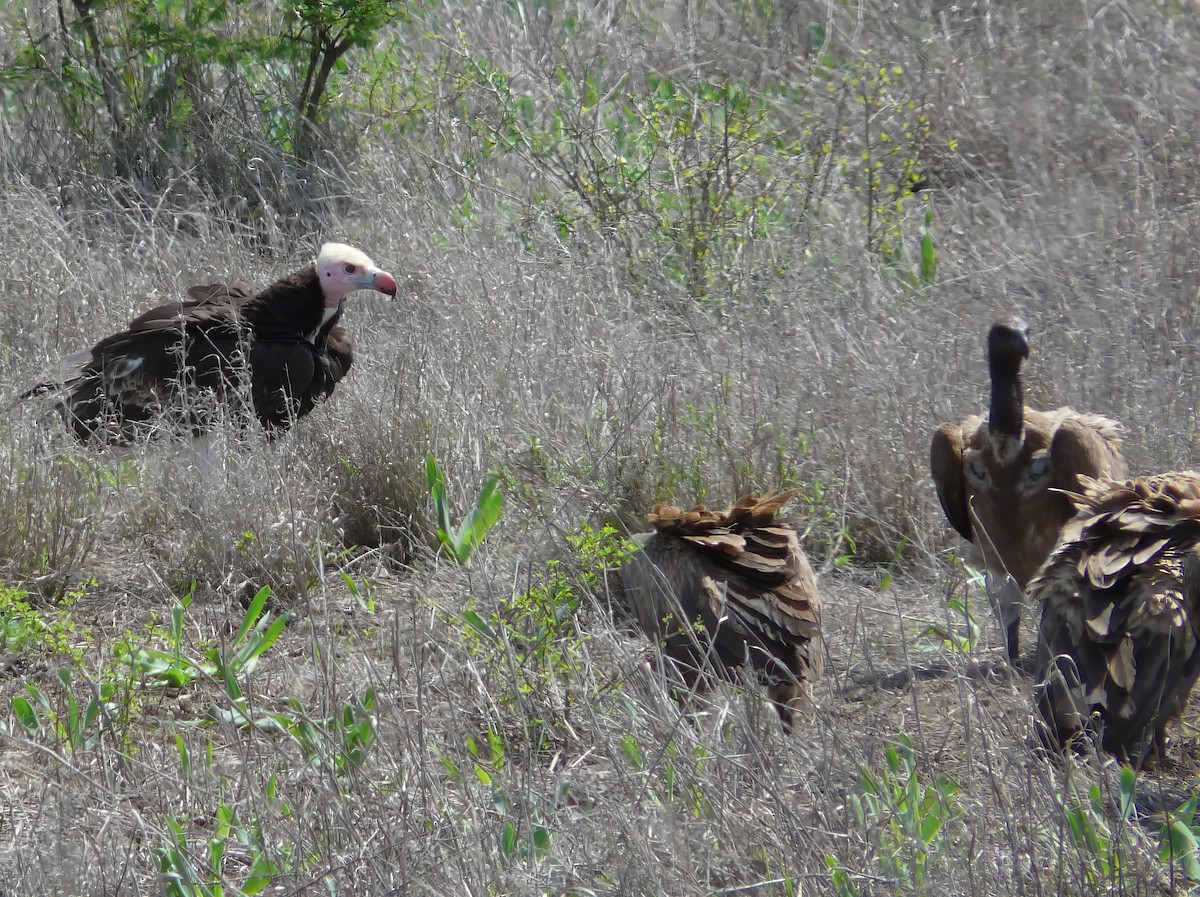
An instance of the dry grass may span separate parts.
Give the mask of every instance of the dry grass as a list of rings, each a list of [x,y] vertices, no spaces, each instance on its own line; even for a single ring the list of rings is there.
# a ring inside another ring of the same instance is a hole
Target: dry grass
[[[579,5],[570,39],[563,6],[528,7],[525,23],[497,9],[460,21],[460,40],[532,93],[554,94],[554,66],[742,79],[756,87],[812,76],[811,22],[823,22],[839,48],[871,51],[904,69],[900,92],[928,115],[929,129],[912,147],[933,188],[906,202],[896,221],[911,272],[926,208],[933,210],[937,281],[917,290],[865,249],[861,185],[847,170],[829,172],[818,214],[720,249],[709,292],[690,298],[642,217],[557,231],[538,194],[562,189],[535,157],[486,151],[464,114],[487,126],[499,115],[496,94],[449,85],[418,127],[363,147],[344,216],[317,234],[269,235],[270,255],[215,206],[65,207],[14,177],[6,185],[0,241],[0,375],[12,395],[67,354],[190,284],[229,274],[264,281],[308,259],[320,239],[347,239],[408,283],[395,303],[359,294],[348,311],[357,364],[332,400],[271,446],[257,434],[218,433],[206,458],[169,444],[118,453],[64,445],[21,408],[0,422],[0,570],[70,647],[43,634],[0,642],[0,893],[155,894],[171,857],[190,858],[199,878],[171,894],[238,893],[257,870],[276,894],[445,894],[1154,893],[1186,890],[1179,868],[1155,859],[1157,825],[1122,822],[1104,757],[1054,764],[1030,746],[1030,682],[995,669],[1000,633],[973,593],[986,644],[965,657],[923,632],[930,621],[953,625],[945,601],[967,593],[926,472],[928,439],[936,423],[979,409],[986,391],[982,336],[993,315],[1011,309],[1034,323],[1028,401],[1097,410],[1127,422],[1131,466],[1146,471],[1194,465],[1199,209],[1189,129],[1200,109],[1200,26],[1170,3],[1079,4],[895,4],[855,11],[814,3],[764,14],[761,4]],[[755,691],[728,686],[683,714],[641,666],[644,645],[621,610],[618,577],[595,577],[566,539],[586,524],[638,528],[654,500],[724,502],[745,490],[799,487],[808,551],[823,574],[828,661],[813,713],[788,740]],[[139,647],[170,651],[172,604],[191,592],[179,643],[192,658],[234,643],[247,599],[263,584],[290,625],[239,683],[255,727],[224,719],[236,696],[218,675],[162,689],[121,660]],[[465,570],[439,556],[422,467],[428,451],[440,460],[460,514],[493,470],[507,491],[503,517]],[[901,806],[856,815],[867,771],[879,782],[902,735],[910,738],[920,787],[953,778],[942,830],[922,849]],[[69,706],[61,665],[80,704],[103,694],[104,712],[78,731],[25,728],[12,701],[33,685],[64,720]],[[1177,805],[1200,764],[1190,715],[1172,767],[1145,774],[1138,799],[1145,812]],[[1101,834],[1089,849],[1075,844],[1063,815],[1097,781],[1101,805],[1084,813]],[[835,135],[837,96],[813,94],[813,113]],[[570,598],[579,607],[545,631],[547,603]],[[217,874],[208,871],[209,839],[226,846]],[[356,754],[351,730],[367,718],[371,734]],[[422,27],[455,33],[441,11]]]

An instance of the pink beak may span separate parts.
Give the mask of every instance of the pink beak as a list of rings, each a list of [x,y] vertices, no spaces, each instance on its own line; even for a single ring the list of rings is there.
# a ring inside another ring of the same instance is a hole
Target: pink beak
[[[397,293],[398,287],[395,279],[389,272],[379,271],[374,276],[372,283],[372,288],[393,298]]]

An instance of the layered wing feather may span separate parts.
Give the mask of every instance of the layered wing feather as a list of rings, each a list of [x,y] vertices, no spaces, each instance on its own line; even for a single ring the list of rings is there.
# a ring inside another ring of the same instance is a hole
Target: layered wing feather
[[[1100,415],[1076,412],[1068,408],[1061,408],[1056,413],[1057,422],[1051,439],[1050,459],[1054,488],[1075,492],[1082,488],[1081,477],[1115,479],[1123,479],[1126,475],[1126,465],[1121,450],[1121,426],[1114,421]]]
[[[968,542],[974,541],[968,508],[968,495],[964,475],[964,426],[952,423],[943,423],[935,432],[931,446],[931,471],[940,504],[951,526]]]
[[[1101,480],[1079,476],[1081,491],[1069,496],[1076,514],[1064,527],[1060,544],[1029,588],[1029,599],[1042,602],[1038,664],[1038,707],[1042,725],[1055,743],[1065,743],[1099,719],[1103,748],[1114,753],[1135,756],[1147,747],[1148,734],[1162,747],[1166,723],[1181,712],[1200,670],[1200,473],[1176,472],[1125,481]]]
[[[157,307],[135,318],[126,329],[103,339],[87,351],[79,353],[64,361],[63,379],[39,384],[26,392],[23,397],[61,389],[60,410],[82,440],[102,434],[107,438],[132,438],[140,428],[172,409],[178,410],[182,425],[202,429],[208,412],[202,403],[187,403],[189,407],[180,410],[180,395],[216,394],[227,399],[235,382],[232,361],[244,345],[248,332],[234,305],[225,298],[204,302],[174,302]]]

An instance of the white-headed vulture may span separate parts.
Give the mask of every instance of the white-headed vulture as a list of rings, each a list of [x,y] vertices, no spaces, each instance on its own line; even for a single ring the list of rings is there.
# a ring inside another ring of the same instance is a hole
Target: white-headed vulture
[[[396,278],[376,266],[365,254],[345,244],[325,243],[314,263],[258,291],[244,281],[191,287],[188,299],[159,306],[135,318],[125,330],[102,339],[91,348],[64,361],[62,377],[32,387],[22,398],[51,392],[57,396],[56,408],[80,439],[124,443],[161,428],[200,434],[207,429],[218,404],[249,408],[270,434],[284,430],[328,396],[352,364],[352,347],[346,330],[338,325],[348,293],[366,288],[394,296],[397,290]]]

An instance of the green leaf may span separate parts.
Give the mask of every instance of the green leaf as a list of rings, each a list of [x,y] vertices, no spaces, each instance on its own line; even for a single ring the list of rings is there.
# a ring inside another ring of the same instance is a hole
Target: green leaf
[[[636,769],[640,769],[644,764],[644,757],[637,744],[636,738],[632,734],[627,734],[622,736],[620,743],[621,750],[627,761]]]
[[[888,745],[885,749],[885,759],[888,767],[893,774],[898,773],[900,765],[899,755],[896,749],[893,745]]]
[[[132,656],[126,656],[126,662],[149,680],[148,684],[156,687],[181,688],[192,682],[199,675],[194,662],[152,649],[141,649]]]
[[[1198,854],[1200,846],[1195,833],[1183,820],[1176,819],[1164,830],[1159,854],[1162,859],[1173,859],[1178,860],[1185,875],[1194,882],[1200,882],[1200,858]]]
[[[358,606],[367,613],[372,614],[376,611],[374,600],[371,596],[371,590],[369,582],[364,578],[361,586],[347,573],[343,571],[341,575],[348,590]]]
[[[175,741],[177,746],[177,750],[180,757],[181,771],[184,781],[190,781],[191,777],[191,760],[190,753],[182,737],[179,733],[175,733]]]
[[[216,870],[220,868],[225,854],[225,842],[220,838],[211,838],[209,841],[209,857],[212,869]]]
[[[874,775],[866,767],[860,767],[859,778],[859,786],[861,791],[866,795],[870,795],[874,796],[881,793],[880,787]]]
[[[1136,776],[1134,770],[1129,766],[1123,766],[1119,776],[1119,809],[1122,819],[1129,819],[1133,813],[1136,785]]]
[[[485,483],[475,506],[467,516],[455,538],[455,552],[460,564],[465,565],[499,518],[503,502],[503,495],[499,490],[499,477],[493,474],[488,477]]]
[[[93,726],[99,716],[101,706],[98,698],[92,698],[88,703],[84,716],[83,723],[83,727],[85,731]]]
[[[474,610],[466,610],[461,615],[463,620],[485,638],[491,641],[497,641],[497,634],[493,627]]]
[[[177,649],[182,639],[183,629],[183,620],[185,609],[184,605],[179,602],[175,602],[172,607],[171,616],[171,623],[170,630],[172,642]]]
[[[518,113],[527,127],[532,126],[535,116],[533,101],[529,96],[520,96],[514,103],[513,107],[514,111]]]
[[[258,874],[252,873],[242,885],[239,889],[240,893],[246,897],[252,897],[261,893],[272,882],[272,876],[269,869],[265,874],[260,873]],[[255,858],[255,865],[267,862],[261,855]]]
[[[507,821],[503,829],[501,846],[503,854],[508,857],[512,856],[516,850],[517,834],[515,826],[511,821]]]
[[[271,586],[265,585],[256,593],[244,615],[238,631],[235,636],[232,643],[237,646],[242,643],[250,629],[257,621],[271,593]]]
[[[942,822],[940,813],[930,813],[921,822],[919,831],[921,839],[927,845],[932,843],[937,836],[941,828]]]
[[[12,700],[12,708],[19,722],[32,735],[36,735],[41,731],[42,725],[39,717],[35,709],[24,696],[15,696]]]
[[[251,664],[274,644],[285,627],[289,618],[288,614],[284,613],[275,618],[257,638],[243,651],[239,652],[239,659],[242,665],[247,671],[251,668]]]
[[[493,805],[497,812],[503,816],[511,815],[511,806],[504,792],[497,788],[493,790],[492,798],[493,800]]]
[[[444,546],[451,557],[458,561],[458,552],[456,543],[451,534],[444,530],[439,528],[437,535],[439,543]]]
[[[436,459],[432,453],[427,454],[425,469],[427,483],[437,516],[439,528],[439,539],[449,539],[452,530],[452,526],[444,477]]]
[[[831,853],[824,856],[825,865],[830,872],[831,880],[838,897],[857,897],[858,892],[846,870]]]

